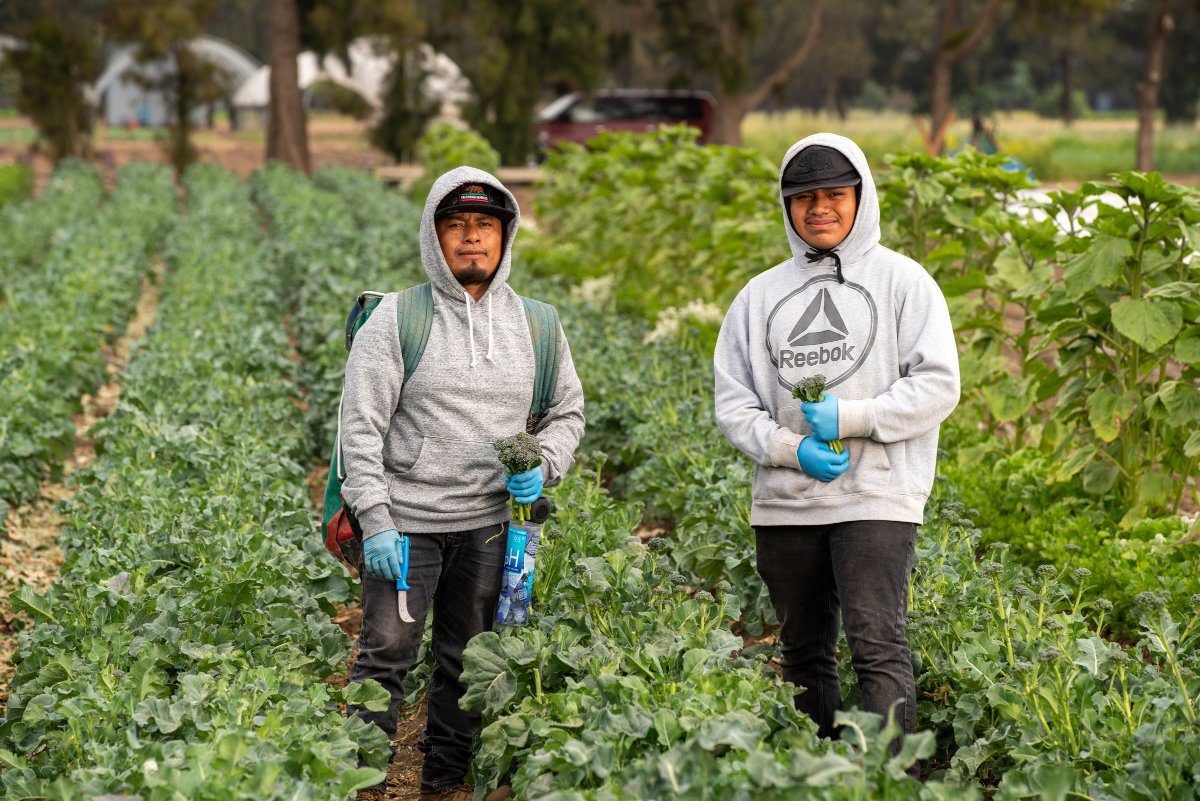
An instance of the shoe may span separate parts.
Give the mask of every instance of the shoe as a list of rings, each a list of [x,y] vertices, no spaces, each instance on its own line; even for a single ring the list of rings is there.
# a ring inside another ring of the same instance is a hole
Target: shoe
[[[486,796],[486,801],[507,801],[515,795],[510,785],[501,785]]]
[[[474,794],[474,788],[469,785],[461,785],[457,787],[429,793],[422,792],[420,795],[420,801],[472,801]]]

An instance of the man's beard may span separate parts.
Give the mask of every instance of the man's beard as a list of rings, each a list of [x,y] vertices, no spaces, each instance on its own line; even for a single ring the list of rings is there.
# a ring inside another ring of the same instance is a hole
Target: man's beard
[[[473,261],[470,265],[461,271],[456,277],[460,284],[465,286],[484,283],[491,277],[491,273],[483,267],[477,261]]]

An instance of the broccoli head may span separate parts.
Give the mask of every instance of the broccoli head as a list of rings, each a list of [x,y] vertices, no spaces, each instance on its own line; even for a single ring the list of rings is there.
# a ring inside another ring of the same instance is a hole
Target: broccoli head
[[[792,388],[792,396],[804,402],[817,403],[822,402],[826,379],[823,374],[816,374],[802,379]]]
[[[540,443],[537,438],[525,432],[523,432],[499,440],[494,443],[500,462],[514,475],[528,471],[540,465],[542,461]]]

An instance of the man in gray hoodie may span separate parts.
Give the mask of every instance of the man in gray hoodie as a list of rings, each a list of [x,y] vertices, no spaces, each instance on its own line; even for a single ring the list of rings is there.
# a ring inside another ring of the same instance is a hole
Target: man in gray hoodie
[[[433,316],[427,344],[417,370],[405,381],[397,318],[397,294],[387,294],[355,338],[347,363],[341,421],[342,449],[346,475],[341,494],[359,522],[364,539],[363,623],[350,680],[376,679],[391,693],[391,706],[384,712],[354,711],[394,737],[405,677],[417,659],[428,606],[433,602],[432,652],[435,664],[429,684],[427,724],[420,746],[425,755],[421,784],[422,799],[470,798],[463,783],[481,716],[459,709],[463,649],[472,636],[492,628],[500,589],[510,496],[529,503],[566,473],[584,430],[582,389],[561,328],[557,380],[551,404],[533,432],[542,446],[543,464],[525,474],[506,478],[492,442],[526,430],[534,392],[536,354],[521,298],[507,284],[520,213],[514,197],[493,175],[461,166],[438,178],[428,195],[420,229],[421,256],[432,288]],[[400,531],[409,537],[407,604],[415,621],[406,623],[399,617],[395,581],[400,575]]]
[[[957,351],[946,302],[937,284],[919,264],[880,245],[879,204],[871,173],[860,147],[845,137],[825,133],[808,136],[788,149],[780,171],[780,197],[790,258],[749,280],[725,316],[714,355],[716,418],[727,439],[756,463],[751,518],[756,535],[757,563],[780,622],[783,678],[803,689],[795,703],[817,722],[821,736],[835,735],[834,716],[841,705],[836,660],[840,616],[844,622],[865,709],[885,716],[898,700],[897,718],[907,732],[915,728],[915,683],[904,628],[915,537],[933,481],[940,423],[950,414],[960,397]],[[791,395],[796,383],[817,373],[827,376],[825,401],[803,405]],[[828,443],[841,438],[843,453]]]

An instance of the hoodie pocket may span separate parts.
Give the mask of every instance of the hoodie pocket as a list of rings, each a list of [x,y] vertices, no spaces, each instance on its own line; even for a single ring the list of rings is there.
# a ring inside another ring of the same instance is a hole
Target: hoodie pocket
[[[475,501],[467,506],[474,506],[490,496],[505,490],[502,475],[502,468],[491,442],[425,436],[422,440],[420,451],[412,467],[403,473],[396,474],[390,484],[392,499],[411,504],[415,495],[448,502]]]
[[[865,438],[852,438],[844,441],[849,448],[851,459],[850,469],[842,478],[849,478],[849,492],[889,492],[892,488],[893,471],[886,447],[881,443]]]
[[[850,467],[847,472],[830,482],[823,482],[809,476],[800,470],[781,468],[760,468],[756,471],[753,488],[753,500],[764,502],[828,499],[863,493],[885,493],[891,491],[894,476],[890,460],[883,444],[862,438],[850,438],[842,441],[850,454]]]

